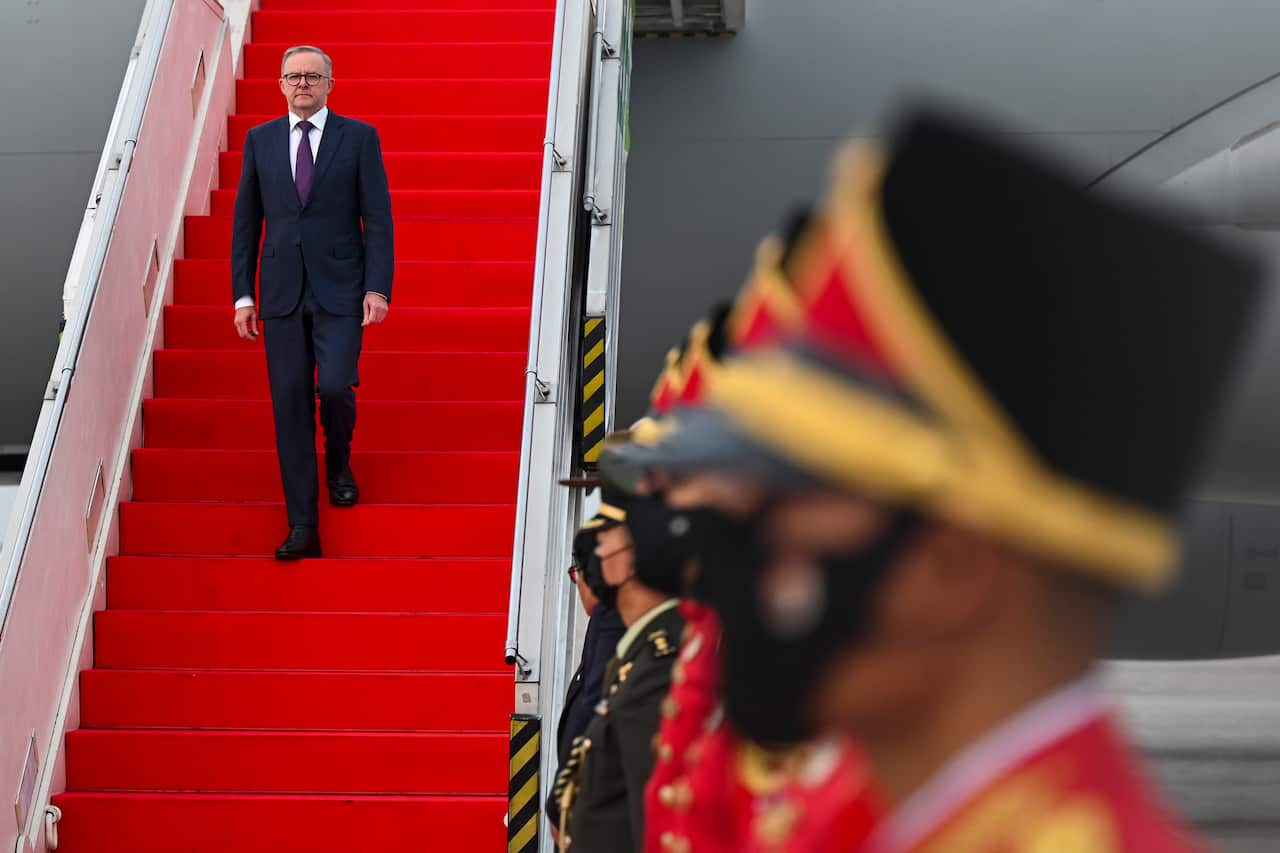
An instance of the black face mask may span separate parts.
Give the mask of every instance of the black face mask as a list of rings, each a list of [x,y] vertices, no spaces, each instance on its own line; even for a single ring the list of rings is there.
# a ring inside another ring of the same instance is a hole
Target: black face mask
[[[742,581],[741,575],[735,570],[709,570],[702,565],[709,555],[713,569],[736,561],[734,554],[715,554],[720,551],[746,548],[750,544],[743,540],[745,524],[711,509],[699,508],[686,513],[691,522],[694,539],[692,549],[697,562],[691,583],[685,594],[708,607],[723,594],[717,589],[717,583],[724,582],[741,585]]]
[[[693,528],[694,521],[689,513],[669,508],[661,495],[633,498],[628,505],[627,526],[634,544],[636,577],[644,585],[670,596],[681,596],[685,594],[684,574],[686,567],[696,555],[696,541]]]
[[[700,587],[723,624],[725,715],[749,739],[768,746],[786,746],[808,740],[815,734],[807,718],[814,688],[834,654],[865,636],[871,599],[900,549],[917,527],[917,515],[897,514],[873,541],[853,553],[826,556],[792,571],[773,570],[768,577],[775,589],[763,590],[771,555],[759,540],[758,523],[718,519],[701,556]]]
[[[607,584],[604,578],[602,560],[592,552],[587,558],[585,562],[581,564],[584,580],[588,587],[602,605],[609,609],[616,609],[617,601],[618,587]]]
[[[610,609],[616,608],[617,588],[607,584],[604,579],[602,560],[594,553],[597,545],[596,529],[580,531],[575,537],[572,550],[574,563],[578,566],[586,585],[601,604]]]

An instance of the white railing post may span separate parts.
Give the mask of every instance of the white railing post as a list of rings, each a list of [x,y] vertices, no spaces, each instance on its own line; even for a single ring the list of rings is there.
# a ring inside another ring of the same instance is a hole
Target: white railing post
[[[561,0],[557,7],[544,155],[539,228],[527,369],[511,585],[504,658],[516,668],[515,713],[553,718],[566,682],[567,649],[563,631],[548,630],[550,623],[568,627],[574,615],[560,570],[547,571],[561,562],[561,552],[567,553],[566,526],[571,515],[576,516],[575,497],[555,483],[570,464],[576,407],[572,382],[575,375],[573,323],[577,314],[573,296],[575,245],[580,217],[578,199],[582,178],[580,143],[585,113],[588,30],[591,18],[588,0]],[[554,750],[543,750],[543,790],[548,790],[553,769],[545,759]]]
[[[581,517],[583,496],[556,483],[574,468],[573,449],[577,431],[582,312],[616,319],[619,245],[608,246],[621,239],[608,212],[621,202],[621,177],[625,107],[630,55],[630,0],[561,0],[557,8],[544,162],[521,449],[521,461],[505,658],[516,670],[515,712],[543,718],[549,732],[560,712],[583,614],[562,571],[568,560],[572,535]],[[589,279],[606,283],[594,286],[581,280],[577,247],[584,239],[591,239]],[[542,791],[550,790],[555,761],[555,748],[542,749]],[[600,240],[590,222],[605,226],[603,257],[597,244]],[[551,850],[549,835],[542,833],[542,850]],[[612,370],[607,375],[608,399],[612,401]]]

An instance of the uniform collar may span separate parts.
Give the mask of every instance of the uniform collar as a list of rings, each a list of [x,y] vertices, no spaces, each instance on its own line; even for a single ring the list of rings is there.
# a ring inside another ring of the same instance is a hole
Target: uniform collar
[[[671,598],[656,606],[636,620],[627,630],[617,644],[616,655],[619,660],[623,660],[636,638],[660,615],[676,607],[680,600],[676,598]]]
[[[315,129],[319,130],[322,134],[329,114],[329,108],[325,106],[315,113],[309,120]],[[290,128],[291,133],[303,119],[299,116],[290,112],[288,116]]]
[[[1070,734],[1096,721],[1108,713],[1109,703],[1098,674],[1091,673],[1054,691],[999,725],[953,758],[921,788],[901,802],[876,831],[870,849],[895,853],[913,849],[991,784],[1016,768],[1023,762]]]

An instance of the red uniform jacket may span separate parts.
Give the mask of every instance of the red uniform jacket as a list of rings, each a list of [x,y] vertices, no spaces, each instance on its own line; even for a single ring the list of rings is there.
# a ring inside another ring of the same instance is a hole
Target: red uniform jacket
[[[1204,849],[1163,808],[1096,685],[1087,679],[1063,690],[1023,714],[950,763],[921,792],[907,799],[882,825],[868,848],[875,853],[1053,853],[1187,853]]]
[[[724,721],[720,709],[719,625],[714,613],[698,605],[683,604],[688,626],[655,746],[659,757],[646,790],[645,853],[775,853],[844,853],[859,848],[884,809],[868,778],[863,755],[847,741],[829,741],[800,748],[785,756],[767,752],[740,738]]]

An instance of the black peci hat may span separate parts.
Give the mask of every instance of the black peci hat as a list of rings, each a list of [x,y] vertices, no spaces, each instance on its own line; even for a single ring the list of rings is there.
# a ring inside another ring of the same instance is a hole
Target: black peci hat
[[[1261,267],[1250,258],[1129,199],[1079,189],[1083,181],[978,124],[937,110],[909,114],[898,126],[887,158],[862,145],[841,154],[834,194],[798,244],[794,280],[806,313],[801,332],[786,344],[733,359],[720,370],[708,394],[713,412],[666,434],[649,462],[687,467],[744,467],[782,481],[800,475],[972,526],[1047,558],[1126,585],[1155,586],[1167,579],[1176,551],[1172,520],[1194,476],[1260,298]]]

